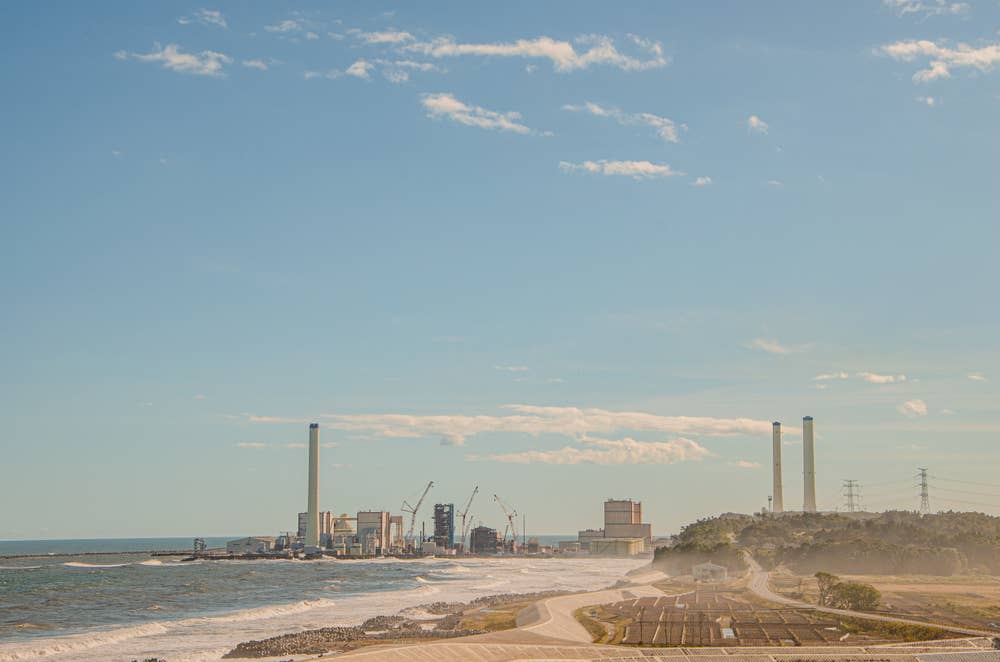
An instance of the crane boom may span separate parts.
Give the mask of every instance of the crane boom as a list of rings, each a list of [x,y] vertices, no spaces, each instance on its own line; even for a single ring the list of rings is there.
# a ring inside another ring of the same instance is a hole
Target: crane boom
[[[415,506],[410,506],[409,502],[404,501],[401,507],[403,511],[411,514],[411,521],[405,540],[412,545],[415,522],[416,515],[429,491],[435,483],[431,480],[427,485]]]
[[[477,484],[463,509],[459,513],[461,520],[461,538],[464,546],[465,542],[467,531],[467,515],[473,501],[479,490],[479,486]]]
[[[502,509],[507,519],[507,524],[504,531],[502,541],[506,544],[506,539],[507,531],[510,530],[514,541],[514,551],[516,552],[517,547],[516,538],[516,528],[514,524],[514,519],[517,514],[516,510],[511,508],[496,494],[494,494],[494,499]]]

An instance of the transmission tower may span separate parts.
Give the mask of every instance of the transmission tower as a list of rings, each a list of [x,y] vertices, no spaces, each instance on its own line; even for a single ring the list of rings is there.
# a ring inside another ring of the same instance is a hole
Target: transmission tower
[[[861,510],[860,500],[861,494],[861,488],[860,483],[856,480],[851,479],[843,481],[843,494],[846,499],[846,507],[848,512],[856,512]]]
[[[921,514],[930,514],[929,491],[927,468],[918,468],[920,481],[920,498],[921,496],[920,511]]]

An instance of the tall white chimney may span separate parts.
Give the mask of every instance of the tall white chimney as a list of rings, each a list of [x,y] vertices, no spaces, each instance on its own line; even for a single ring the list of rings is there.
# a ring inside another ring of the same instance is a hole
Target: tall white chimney
[[[305,547],[319,547],[319,511],[318,504],[319,482],[319,427],[317,423],[311,423],[309,427],[309,458],[308,481],[307,519]]]
[[[774,421],[772,427],[772,445],[773,467],[773,498],[772,513],[783,513],[783,508],[782,470],[781,459],[782,444],[781,437],[781,426],[780,422]]]
[[[804,471],[804,500],[803,511],[809,513],[816,513],[815,467],[814,446],[813,419],[810,415],[803,418],[803,449]]]

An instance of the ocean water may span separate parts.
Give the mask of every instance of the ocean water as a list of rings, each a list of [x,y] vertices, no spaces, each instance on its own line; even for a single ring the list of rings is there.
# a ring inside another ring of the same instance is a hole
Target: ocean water
[[[0,560],[0,662],[15,660],[128,660],[157,656],[173,662],[216,660],[241,641],[319,627],[356,624],[373,615],[388,614],[437,600],[462,601],[497,593],[551,590],[587,590],[605,587],[649,561],[630,559],[590,559],[448,558],[408,560],[382,559],[350,561],[205,561],[181,562],[178,558],[126,554],[86,556],[83,551],[179,548],[160,540],[140,548],[137,541],[71,541],[0,543],[0,555],[39,553],[77,553],[81,555]],[[174,540],[182,548],[190,545],[190,539]]]

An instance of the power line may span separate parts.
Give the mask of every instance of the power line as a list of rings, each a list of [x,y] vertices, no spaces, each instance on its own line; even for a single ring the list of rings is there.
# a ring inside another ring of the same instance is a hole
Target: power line
[[[938,496],[938,500],[943,501],[947,503],[954,503],[972,505],[982,506],[994,509],[1000,509],[1000,505],[994,504],[988,504],[977,502],[968,501],[951,499],[943,499]]]
[[[988,483],[973,481],[956,479],[935,475],[931,476],[936,480],[943,480],[947,482],[952,482],[991,487],[995,488],[998,485],[995,483]]]
[[[974,491],[954,489],[952,488],[944,488],[939,486],[935,489],[942,491],[976,495],[979,496],[996,497],[1000,497],[1000,494],[996,493],[986,493]]]
[[[846,498],[846,503],[847,511],[852,513],[861,510],[860,505],[860,483],[853,479],[843,480],[843,494]]]

